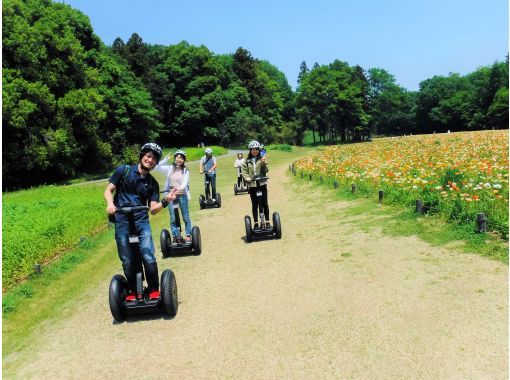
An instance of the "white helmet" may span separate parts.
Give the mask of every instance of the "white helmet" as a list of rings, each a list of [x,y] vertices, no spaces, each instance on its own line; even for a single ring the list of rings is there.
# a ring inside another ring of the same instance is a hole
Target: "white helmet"
[[[183,150],[177,150],[174,154],[174,158],[178,155],[182,155],[185,161],[186,159],[186,152]]]
[[[260,143],[258,141],[255,140],[251,141],[248,145],[248,149],[252,149],[255,148],[260,149]]]
[[[213,153],[212,149],[208,147],[208,148],[205,149],[205,154],[210,155]]]

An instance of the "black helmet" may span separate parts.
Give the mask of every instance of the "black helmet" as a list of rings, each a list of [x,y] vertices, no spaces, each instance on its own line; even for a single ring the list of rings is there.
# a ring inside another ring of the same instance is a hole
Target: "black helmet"
[[[140,154],[141,155],[145,155],[147,152],[152,151],[156,157],[158,163],[161,159],[162,155],[162,150],[160,146],[158,144],[154,143],[146,143],[146,145],[145,143],[141,149]]]

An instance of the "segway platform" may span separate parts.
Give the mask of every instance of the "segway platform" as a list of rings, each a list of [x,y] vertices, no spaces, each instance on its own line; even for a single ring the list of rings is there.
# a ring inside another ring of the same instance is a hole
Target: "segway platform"
[[[272,217],[273,219],[273,224],[268,227],[263,227],[253,228],[250,216],[245,216],[245,220],[246,240],[249,243],[255,240],[270,239],[281,239],[282,234],[281,227],[280,217],[278,212],[274,212]]]
[[[123,207],[116,210],[128,216],[130,233],[129,242],[133,250],[135,259],[134,264],[137,269],[136,278],[136,288],[133,292],[134,300],[130,301],[126,300],[129,287],[126,278],[122,275],[118,274],[114,275],[110,283],[109,290],[109,304],[112,315],[117,321],[121,322],[125,320],[128,315],[134,315],[146,313],[162,312],[170,317],[174,317],[177,313],[178,307],[178,300],[176,280],[173,272],[169,269],[164,270],[161,275],[160,288],[160,297],[150,300],[147,288],[144,287],[144,274],[139,247],[139,238],[136,234],[136,230],[134,220],[134,212],[139,211],[147,211],[149,208],[145,206],[136,206],[132,207]]]
[[[183,255],[187,254],[200,255],[201,253],[201,239],[200,230],[198,226],[193,226],[191,236],[191,241],[185,241],[178,243],[172,241],[170,233],[167,229],[163,229],[160,236],[160,243],[163,257],[168,257],[174,255]]]
[[[244,185],[238,186],[236,185],[238,184],[234,184],[234,195],[242,194],[244,193],[248,193],[248,187]]]
[[[215,208],[220,208],[221,206],[221,197],[220,193],[216,193],[216,198],[214,202],[212,199],[207,199],[204,195],[200,195],[199,197],[199,201],[200,209]]]

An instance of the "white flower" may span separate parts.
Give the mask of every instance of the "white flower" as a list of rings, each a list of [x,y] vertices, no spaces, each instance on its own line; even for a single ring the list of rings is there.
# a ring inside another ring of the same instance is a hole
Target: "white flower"
[[[484,187],[489,188],[491,187],[491,184],[490,183],[486,183],[485,182]]]
[[[493,184],[493,188],[497,189],[501,189],[503,187],[501,186],[503,185],[497,183]]]

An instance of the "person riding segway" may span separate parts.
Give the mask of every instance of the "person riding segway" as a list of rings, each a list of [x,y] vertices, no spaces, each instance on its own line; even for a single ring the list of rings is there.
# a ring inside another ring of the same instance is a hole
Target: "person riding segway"
[[[249,185],[249,192],[252,205],[252,213],[254,220],[254,224],[252,228],[250,215],[245,217],[246,241],[251,242],[254,237],[270,237],[281,238],[281,225],[278,211],[272,214],[273,223],[272,227],[269,221],[269,210],[267,194],[267,174],[269,170],[266,156],[260,157],[260,145],[258,141],[251,141],[248,145],[250,153],[242,167],[242,173],[243,177]]]
[[[163,229],[160,236],[160,241],[163,258],[175,253],[183,254],[192,252],[198,256],[201,252],[201,243],[200,230],[197,226],[193,226],[189,215],[189,210],[188,203],[191,197],[189,189],[189,179],[190,171],[185,167],[186,157],[186,152],[183,150],[177,150],[174,154],[174,164],[168,165],[169,156],[165,157],[154,169],[164,173],[166,177],[165,188],[164,194],[171,192],[175,193],[175,199],[169,208],[170,220],[170,228],[174,239],[170,240],[170,234],[167,229]],[[179,207],[185,224],[185,238],[181,237],[181,227],[179,215]]]
[[[159,287],[158,269],[154,253],[154,247],[148,214],[149,209],[153,216],[170,203],[176,195],[168,194],[160,203],[159,198],[159,186],[156,180],[149,173],[161,159],[162,151],[156,143],[146,143],[140,151],[138,164],[132,165],[121,165],[115,169],[104,192],[109,219],[115,223],[115,236],[119,257],[122,262],[125,277],[119,274],[113,277],[110,284],[109,301],[112,314],[116,320],[121,321],[130,313],[149,312],[159,310],[161,304],[168,315],[173,316],[177,313],[177,293],[174,273],[170,270],[165,270],[162,275],[161,282],[162,297]],[[147,281],[147,288],[143,288],[143,276]]]
[[[205,156],[202,157],[200,161],[200,173],[204,174],[205,188],[205,196],[200,194],[199,199],[200,209],[218,207],[216,208],[221,208],[221,195],[216,192],[216,172],[217,162],[215,157],[213,157],[213,150],[209,147],[205,149]]]
[[[248,186],[242,175],[242,166],[244,163],[243,153],[240,151],[237,155],[237,159],[234,162],[234,167],[236,168],[237,174],[237,184],[234,185],[234,195],[236,195],[242,193],[247,193],[248,191]]]

